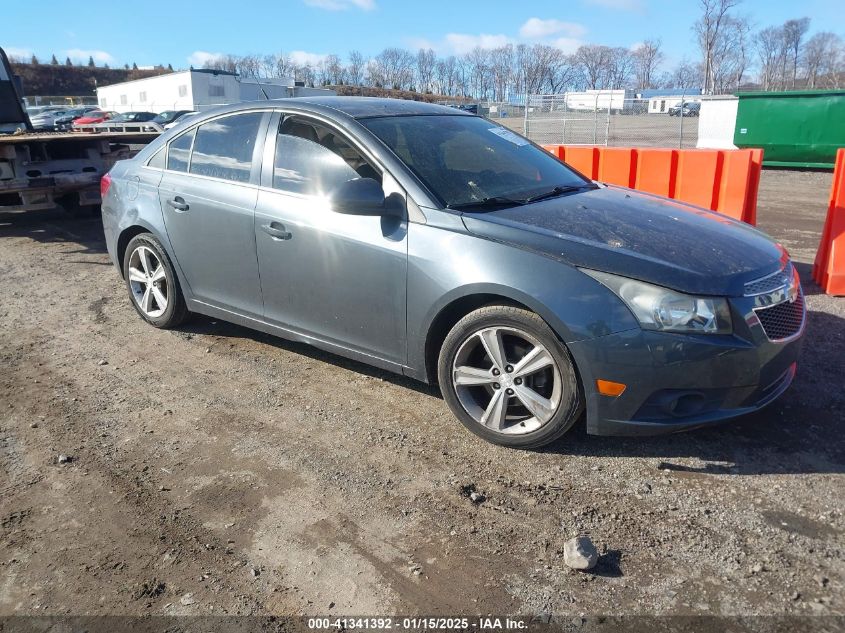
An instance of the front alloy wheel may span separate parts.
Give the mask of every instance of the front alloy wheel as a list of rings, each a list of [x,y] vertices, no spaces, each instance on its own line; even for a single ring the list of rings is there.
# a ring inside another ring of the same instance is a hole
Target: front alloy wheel
[[[438,367],[438,380],[445,399],[458,419],[473,432],[492,442],[514,447],[533,448],[549,443],[570,429],[580,415],[583,405],[574,366],[567,351],[544,321],[536,314],[512,306],[488,306],[472,312],[456,324],[444,341]]]
[[[516,435],[534,432],[552,419],[560,401],[561,383],[560,373],[551,355],[543,345],[528,333],[511,327],[488,327],[480,330],[466,339],[458,351],[453,364],[452,381],[459,400],[464,409],[477,423],[497,432]]]

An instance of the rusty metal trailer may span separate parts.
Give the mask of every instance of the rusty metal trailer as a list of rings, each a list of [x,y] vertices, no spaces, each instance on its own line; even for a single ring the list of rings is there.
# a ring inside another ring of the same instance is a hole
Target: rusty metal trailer
[[[99,181],[117,160],[128,158],[160,134],[156,131],[128,131],[106,130],[97,132],[35,133],[24,108],[16,81],[5,53],[0,48],[0,213],[35,210],[59,207],[74,215],[88,213],[96,209],[100,202]]]

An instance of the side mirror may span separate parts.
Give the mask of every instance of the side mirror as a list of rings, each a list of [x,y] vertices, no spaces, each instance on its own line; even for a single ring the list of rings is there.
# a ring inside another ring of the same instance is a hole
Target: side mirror
[[[364,216],[381,216],[385,210],[385,196],[381,184],[371,178],[356,178],[339,185],[331,194],[330,199],[334,211],[344,214]]]

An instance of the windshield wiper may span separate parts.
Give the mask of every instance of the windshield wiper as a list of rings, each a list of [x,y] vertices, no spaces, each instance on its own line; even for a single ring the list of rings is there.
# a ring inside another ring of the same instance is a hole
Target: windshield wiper
[[[448,208],[454,210],[485,210],[496,209],[511,206],[519,206],[525,204],[524,200],[515,199],[499,196],[495,196],[485,198],[481,200],[467,202],[447,205]]]
[[[527,204],[555,197],[578,190],[585,188],[592,188],[595,186],[586,183],[578,185],[570,185],[564,186],[560,185],[556,186],[550,190],[544,192],[524,199],[520,202]]]

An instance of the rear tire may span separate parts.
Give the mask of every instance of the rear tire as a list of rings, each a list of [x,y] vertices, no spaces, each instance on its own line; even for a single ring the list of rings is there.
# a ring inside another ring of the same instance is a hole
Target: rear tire
[[[130,300],[138,313],[143,319],[155,327],[164,329],[176,327],[186,321],[190,315],[175,272],[166,252],[159,242],[152,234],[144,233],[134,236],[127,246],[123,261],[123,273]]]
[[[570,430],[579,419],[584,408],[583,398],[574,364],[567,350],[547,324],[535,313],[513,306],[493,305],[477,309],[460,320],[448,334],[441,348],[438,361],[438,381],[445,400],[455,416],[472,432],[490,442],[509,447],[528,449],[540,447],[554,441]]]

